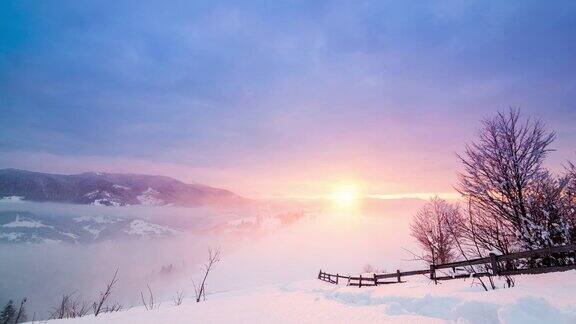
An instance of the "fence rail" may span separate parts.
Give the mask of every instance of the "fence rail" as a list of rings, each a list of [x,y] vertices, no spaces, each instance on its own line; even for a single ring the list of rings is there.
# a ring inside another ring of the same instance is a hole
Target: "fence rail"
[[[563,246],[498,255],[491,253],[486,257],[442,264],[436,265],[430,265],[430,269],[403,272],[397,269],[395,273],[379,274],[375,274],[367,276],[360,275],[355,277],[348,275],[332,274],[324,272],[321,269],[318,274],[318,279],[334,284],[338,284],[340,279],[345,279],[347,285],[361,287],[405,282],[401,278],[418,275],[426,275],[433,280],[446,280],[495,275],[539,274],[543,273],[564,271],[576,269],[576,265],[573,259],[570,264],[542,266],[538,266],[530,265],[526,268],[509,268],[511,262],[524,259],[537,258],[545,258],[556,254],[569,253],[575,254],[576,250],[576,243]],[[457,269],[464,267],[470,267],[475,265],[486,265],[485,271],[462,274],[456,274]],[[437,270],[442,270],[451,268],[453,275],[438,276]]]

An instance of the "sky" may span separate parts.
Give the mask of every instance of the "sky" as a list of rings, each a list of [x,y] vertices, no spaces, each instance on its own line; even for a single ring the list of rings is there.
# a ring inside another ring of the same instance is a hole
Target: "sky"
[[[512,106],[521,108],[523,114],[540,118],[558,134],[548,164],[557,171],[569,159],[576,161],[576,1],[279,1],[4,1],[0,2],[0,166],[49,172],[70,173],[89,171],[125,172],[169,175],[182,180],[227,188],[250,198],[321,196],[339,186],[356,185],[366,194],[390,196],[453,192],[459,165],[456,155],[475,135],[481,119]]]

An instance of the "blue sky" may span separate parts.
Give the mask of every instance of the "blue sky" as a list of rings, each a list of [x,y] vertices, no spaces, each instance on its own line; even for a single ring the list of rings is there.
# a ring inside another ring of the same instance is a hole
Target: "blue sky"
[[[461,151],[465,142],[473,138],[480,119],[509,106],[521,107],[523,113],[538,116],[559,134],[550,163],[556,169],[567,159],[576,159],[576,1],[390,1],[3,1],[0,5],[0,167],[17,167],[56,172],[74,172],[91,169],[121,172],[133,171],[171,175],[183,179],[227,187],[250,196],[275,196],[318,193],[337,181],[363,182],[372,193],[450,192],[458,165],[454,153]]]

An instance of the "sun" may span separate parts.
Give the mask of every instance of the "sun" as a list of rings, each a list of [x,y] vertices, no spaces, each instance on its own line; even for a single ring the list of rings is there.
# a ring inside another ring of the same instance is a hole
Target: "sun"
[[[338,207],[350,207],[355,206],[358,202],[360,195],[358,188],[354,185],[341,185],[336,188],[330,198],[335,202]]]
[[[336,197],[337,200],[340,204],[344,205],[348,205],[352,203],[355,199],[356,197],[355,192],[351,191],[340,191],[342,192],[337,192]]]

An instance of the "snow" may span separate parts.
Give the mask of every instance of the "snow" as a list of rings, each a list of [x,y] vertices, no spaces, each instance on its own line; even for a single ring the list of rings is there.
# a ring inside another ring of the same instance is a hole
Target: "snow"
[[[49,226],[44,224],[39,221],[26,219],[21,219],[19,214],[17,214],[16,219],[13,221],[9,223],[2,225],[2,227],[15,228],[36,228],[47,227],[52,228],[52,226]]]
[[[87,226],[83,226],[83,229],[88,232],[94,236],[94,239],[97,239],[99,236],[102,230],[103,229],[97,228],[96,228],[90,225],[85,225]]]
[[[101,232],[105,229],[105,224],[112,224],[118,222],[119,220],[118,218],[105,216],[81,216],[73,218],[76,223],[87,223],[82,228],[86,231],[93,235],[93,238],[96,239],[100,236]]]
[[[94,200],[91,204],[91,205],[98,206],[116,206],[114,207],[122,206],[122,202],[113,196],[113,194],[103,190],[94,190],[83,195],[83,196],[88,198],[89,199],[94,199]]]
[[[113,188],[118,189],[127,190],[131,190],[131,188],[124,186],[115,184],[114,183]]]
[[[363,288],[332,285],[318,280],[309,280],[210,294],[207,301],[198,304],[189,298],[181,306],[173,306],[168,300],[158,309],[148,312],[142,307],[135,307],[125,311],[64,321],[54,321],[49,323],[255,323],[447,323],[576,323],[576,270],[563,273],[516,276],[516,287],[485,292],[469,280],[454,280],[435,285],[423,277],[405,283]]]
[[[94,190],[96,191],[92,191],[87,193],[83,195],[84,197],[91,198],[95,197],[99,192],[100,194],[100,191],[98,190]]]
[[[118,220],[117,218],[113,218],[105,216],[80,216],[73,219],[77,222],[88,222],[102,224],[109,224],[117,222]]]
[[[21,237],[24,235],[22,233],[18,233],[10,232],[8,233],[0,233],[0,239],[6,239],[9,241],[16,241]]]
[[[36,236],[33,237],[38,240],[40,242],[44,244],[56,244],[63,243],[61,242],[63,241],[59,240],[44,238],[40,238]]]
[[[95,199],[92,203],[92,205],[97,206],[112,206],[117,207],[122,206],[122,203],[106,198],[101,198],[103,199]]]
[[[11,203],[18,202],[22,202],[24,201],[24,197],[20,196],[9,196],[5,197],[0,197],[0,202],[3,203],[7,203],[5,202]]]
[[[132,220],[129,225],[129,229],[125,230],[125,233],[132,235],[138,235],[143,236],[153,234],[159,235],[164,234],[171,234],[176,233],[176,231],[163,226],[146,222],[142,220]]]
[[[107,242],[89,247],[100,253],[86,252],[83,246],[73,247],[88,259],[68,261],[68,253],[57,252],[66,262],[52,256],[53,248],[42,254],[65,265],[67,287],[51,280],[51,286],[77,288],[75,284],[81,278],[102,272],[100,266],[118,265],[120,269],[120,282],[111,299],[125,305],[125,311],[51,323],[281,323],[528,323],[576,323],[576,271],[544,275],[516,277],[516,287],[485,292],[470,279],[460,279],[443,282],[436,286],[423,276],[408,277],[405,283],[360,288],[332,285],[315,279],[319,269],[333,273],[360,274],[367,264],[390,271],[423,269],[403,248],[415,251],[415,245],[409,234],[408,217],[418,205],[408,208],[400,204],[378,212],[378,217],[348,213],[319,213],[313,217],[303,217],[290,225],[266,234],[259,231],[227,234],[218,241],[198,236],[177,235],[174,239]],[[196,303],[191,299],[193,294],[192,279],[199,281],[201,265],[194,262],[194,258],[202,260],[207,247],[222,247],[222,260],[209,276],[207,302]],[[155,234],[171,228],[131,218],[123,229],[133,235]],[[161,304],[159,309],[148,311],[142,308],[139,293],[148,283],[154,291],[156,301]],[[94,217],[76,218],[82,226],[99,227],[95,219],[105,223],[110,219]],[[87,287],[80,293],[88,299],[100,289],[99,283],[108,279],[106,273],[94,286]],[[180,307],[174,307],[170,299],[178,290],[184,290],[186,299]],[[259,217],[226,224],[245,226],[259,224],[263,221]],[[26,262],[49,270],[49,262],[25,257]],[[60,293],[51,292],[48,306],[37,307],[40,312],[52,306],[52,298]],[[179,265],[169,273],[161,273],[160,266]],[[16,263],[18,272],[32,267]],[[50,276],[57,271],[45,271]],[[36,277],[43,275],[35,270]],[[74,271],[68,269],[73,264]]]
[[[61,234],[69,237],[75,240],[78,239],[78,235],[71,233],[65,232],[61,232]]]
[[[153,206],[160,206],[166,204],[163,200],[156,197],[155,196],[159,194],[159,192],[149,187],[148,189],[144,191],[139,195],[137,196],[138,202],[139,200],[142,205]]]
[[[421,265],[405,260],[411,257],[400,247],[413,248],[409,234],[405,208],[398,207],[398,211],[389,210],[390,217],[359,217],[346,214],[329,214],[303,219],[293,225],[257,239],[249,235],[245,241],[234,242],[235,249],[227,251],[208,279],[208,301],[196,304],[192,298],[193,290],[190,277],[158,294],[159,309],[147,312],[136,299],[126,305],[127,310],[115,313],[67,320],[61,323],[249,323],[392,323],[567,323],[576,322],[576,271],[541,275],[516,276],[516,287],[485,292],[469,278],[446,281],[434,286],[425,276],[408,277],[405,283],[358,288],[331,284],[315,279],[319,268],[331,272],[359,274],[366,263],[391,271],[420,269]],[[179,307],[172,305],[171,296],[176,290],[184,290],[186,299]],[[135,222],[134,231],[147,229],[150,224]],[[503,282],[497,282],[498,287],[503,287]],[[235,224],[247,223],[245,219]],[[191,279],[198,279],[194,273]]]

